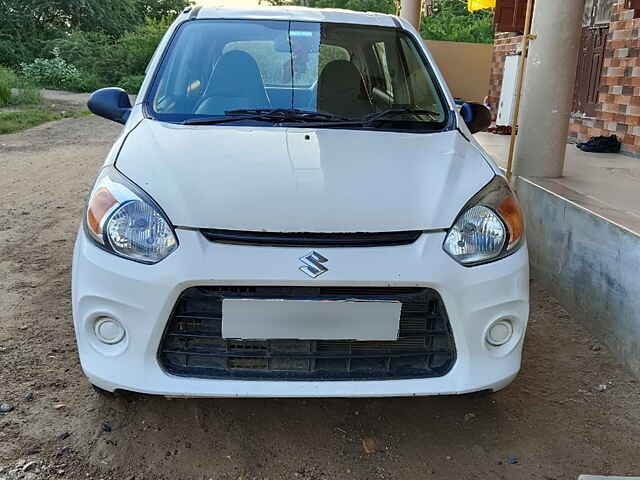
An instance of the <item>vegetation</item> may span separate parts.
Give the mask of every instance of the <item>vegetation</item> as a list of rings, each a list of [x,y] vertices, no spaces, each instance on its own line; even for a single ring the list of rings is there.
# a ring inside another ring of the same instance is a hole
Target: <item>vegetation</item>
[[[0,67],[0,134],[11,133],[38,125],[42,123],[67,117],[83,116],[85,112],[65,112],[43,104],[40,90],[32,85],[24,76],[20,75],[5,67]]]
[[[300,0],[296,3],[303,5],[319,8],[337,8],[361,11],[368,11],[393,14],[397,11],[398,7],[395,0]]]
[[[5,67],[0,67],[0,134],[12,133],[41,124],[48,121],[64,118],[82,116],[89,113],[82,111],[66,111],[43,104],[40,89],[36,88],[24,75],[20,75]]]
[[[22,63],[21,66],[22,73],[26,79],[38,85],[51,88],[59,87],[71,89],[77,85],[81,78],[80,72],[74,65],[67,63],[64,59],[60,57],[60,52],[58,48],[54,48],[52,51],[53,58],[49,59],[38,58],[29,64]]]
[[[138,89],[146,66],[162,36],[179,11],[189,4],[188,0],[58,0],[54,1],[32,0],[0,0],[0,9],[3,13],[3,20],[0,24],[0,65],[11,68],[22,75],[28,81],[43,87],[82,91],[89,91],[105,86],[126,86],[133,94]]]
[[[466,0],[435,0],[433,4],[433,14],[429,16],[423,16],[421,24],[421,33],[424,38],[430,40],[441,40],[461,42],[488,43],[493,43],[493,10],[482,10],[472,13],[467,10]]]
[[[34,105],[41,102],[41,98],[40,91],[22,77],[16,74],[11,70],[4,67],[0,67],[0,107],[19,105]]]
[[[421,26],[421,35],[428,40],[442,40],[463,42],[492,43],[493,39],[493,10],[484,10],[472,13],[467,10],[467,0],[432,0],[432,14],[428,16],[423,16]],[[322,8],[341,8],[362,11],[372,11],[384,13],[396,13],[399,9],[399,0],[296,0],[296,4]]]
[[[62,112],[46,107],[28,108],[23,110],[9,111],[0,111],[0,134],[7,134],[30,128],[49,121],[65,118],[72,118],[89,115],[88,111],[75,112],[75,111]]]
[[[104,86],[119,86],[131,93],[136,93],[142,82],[146,66],[168,26],[178,12],[189,4],[189,0],[0,0],[0,9],[3,13],[3,20],[0,24],[0,94],[0,106],[17,102],[32,103],[39,97],[33,86],[88,92]],[[422,18],[421,32],[425,39],[491,43],[493,11],[467,12],[465,0],[433,0],[433,14]],[[269,0],[275,4],[297,4],[309,6],[397,13],[399,0]]]

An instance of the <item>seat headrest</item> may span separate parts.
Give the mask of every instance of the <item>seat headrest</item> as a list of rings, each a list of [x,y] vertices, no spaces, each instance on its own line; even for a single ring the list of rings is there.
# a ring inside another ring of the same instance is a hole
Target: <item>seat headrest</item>
[[[345,60],[333,60],[326,65],[322,71],[318,82],[320,91],[324,91],[331,90],[339,95],[344,94],[349,94],[355,91],[357,95],[363,94],[364,84],[362,76],[357,68],[352,62]]]
[[[243,51],[237,50],[233,50],[222,55],[215,67],[210,80],[210,88],[207,94],[213,96],[236,96],[266,98],[263,80],[257,63],[251,55]]]
[[[352,62],[345,60],[333,60],[326,65],[322,71],[318,81],[318,110],[350,118],[357,118],[371,112],[371,104],[366,93],[366,89],[363,78],[360,72]]]

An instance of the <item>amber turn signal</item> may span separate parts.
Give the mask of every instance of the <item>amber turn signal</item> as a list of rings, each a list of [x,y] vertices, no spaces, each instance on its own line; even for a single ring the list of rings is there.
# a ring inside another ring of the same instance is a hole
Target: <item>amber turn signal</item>
[[[99,239],[102,235],[102,230],[101,226],[103,218],[112,207],[118,203],[116,199],[107,188],[102,187],[93,194],[89,202],[87,210],[87,225],[93,234]]]
[[[524,224],[523,215],[517,199],[514,193],[512,193],[503,199],[497,207],[497,210],[507,227],[509,232],[509,242],[507,248],[509,250],[518,244],[522,238],[524,233]]]

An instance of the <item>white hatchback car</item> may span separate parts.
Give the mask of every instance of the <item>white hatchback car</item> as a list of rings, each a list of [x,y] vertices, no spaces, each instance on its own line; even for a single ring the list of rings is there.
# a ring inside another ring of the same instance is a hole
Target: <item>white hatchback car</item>
[[[528,258],[522,216],[516,199],[501,173],[471,135],[488,126],[489,112],[479,104],[464,104],[459,111],[419,34],[405,21],[389,15],[298,8],[222,9],[187,8],[172,25],[156,51],[134,106],[121,89],[103,89],[93,93],[88,106],[94,113],[124,124],[124,130],[109,154],[92,191],[75,248],[73,270],[73,313],[81,364],[91,383],[104,391],[125,390],[172,396],[296,397],[309,396],[396,396],[449,394],[501,389],[517,375],[528,316]]]

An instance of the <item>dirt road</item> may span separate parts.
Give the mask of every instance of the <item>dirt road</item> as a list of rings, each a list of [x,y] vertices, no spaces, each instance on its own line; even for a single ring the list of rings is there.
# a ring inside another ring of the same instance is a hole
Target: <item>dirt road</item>
[[[82,375],[76,353],[70,309],[70,266],[73,243],[86,194],[119,126],[95,118],[66,119],[14,135],[0,136],[0,403],[15,409],[0,415],[0,479],[90,478],[101,479],[254,479],[575,479],[579,473],[640,474],[640,386],[579,324],[533,283],[533,304],[523,372],[511,387],[492,396],[451,398],[293,400],[175,400],[138,396],[121,399],[105,399],[93,392]],[[379,453],[365,454],[362,441],[373,438],[381,449]]]

